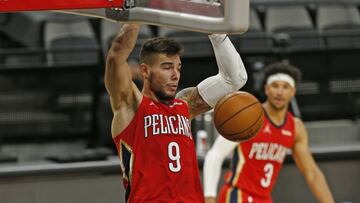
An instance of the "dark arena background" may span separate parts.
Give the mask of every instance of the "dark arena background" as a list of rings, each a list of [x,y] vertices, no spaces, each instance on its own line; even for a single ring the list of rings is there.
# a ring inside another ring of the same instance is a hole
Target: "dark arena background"
[[[33,12],[0,13],[0,203],[81,203],[115,203],[124,202],[124,193],[116,149],[111,137],[111,125],[112,113],[103,80],[105,57],[112,39],[121,26],[102,19],[43,11]],[[297,86],[297,96],[292,102],[290,111],[302,118],[308,131],[310,148],[319,166],[325,175],[337,203],[360,203],[360,0],[251,0],[249,31],[242,35],[229,35],[244,62],[250,79],[242,90],[254,94],[263,102],[261,70],[271,62],[285,60],[301,69],[303,76],[302,82]],[[141,44],[146,39],[156,36],[170,37],[183,43],[185,50],[182,60],[183,65],[180,88],[195,86],[206,77],[217,74],[217,66],[210,42],[206,34],[143,24],[135,49],[129,58],[135,83],[141,88],[142,82],[139,74],[138,57]],[[272,194],[275,202],[284,203],[309,203],[316,202],[289,153]],[[192,132],[198,149],[199,171],[202,171],[204,154],[218,135],[212,122],[212,111],[193,119]],[[196,137],[205,132],[206,147],[199,149]],[[223,164],[223,172],[229,167],[229,160]]]

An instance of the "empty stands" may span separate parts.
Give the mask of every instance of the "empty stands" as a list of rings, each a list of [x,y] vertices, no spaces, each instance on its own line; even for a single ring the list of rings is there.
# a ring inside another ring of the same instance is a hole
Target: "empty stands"
[[[55,64],[73,64],[77,63],[88,64],[99,64],[99,53],[98,55],[99,45],[97,39],[95,38],[95,34],[91,25],[88,18],[69,15],[67,14],[53,14],[44,24],[44,44],[46,49],[49,50],[47,54],[47,62],[52,65]]]
[[[66,137],[67,134],[95,131],[98,140],[109,142],[104,136],[108,136],[109,132],[105,130],[110,118],[108,98],[106,98],[101,74],[104,69],[105,56],[112,40],[122,24],[84,17],[54,13],[41,12],[0,14],[0,78],[2,86],[0,103],[9,110],[1,110],[3,120],[0,120],[0,127],[11,136],[22,134],[16,126],[23,125],[38,137],[48,133]],[[357,89],[360,76],[359,61],[360,22],[358,5],[349,3],[310,4],[306,1],[277,1],[272,4],[264,1],[254,1],[251,6],[250,15],[250,24],[248,32],[242,35],[231,35],[230,37],[243,59],[250,77],[244,89],[252,92],[257,91],[261,85],[256,64],[267,64],[278,59],[287,59],[303,71],[303,81],[298,87],[297,99],[304,121],[336,119],[347,119],[356,120],[360,113],[360,93]],[[170,28],[142,25],[138,41],[129,59],[136,64],[141,45],[144,40],[156,36],[170,37],[183,43],[185,50],[182,60],[183,68],[180,88],[194,86],[203,79],[211,75],[218,74],[212,48],[206,33],[197,33]],[[103,123],[92,120],[99,115],[104,116]],[[70,128],[69,131],[57,131]]]
[[[289,51],[310,50],[317,50],[323,48],[323,42],[314,26],[309,14],[305,6],[303,5],[291,5],[289,6],[268,6],[266,10],[265,25],[267,32],[272,33],[274,37],[281,34],[287,34],[289,39],[289,43],[288,47]]]
[[[44,171],[56,169],[56,177],[47,177],[34,176],[33,171],[27,171],[21,168],[14,172],[11,167],[4,176],[3,187],[8,188],[10,178],[5,175],[16,173],[25,173],[15,178],[13,187],[23,184],[22,178],[30,176],[32,181],[49,180],[42,194],[51,199],[51,194],[60,194],[51,188],[59,179],[58,174],[65,175],[63,191],[75,172],[85,179],[83,172],[89,169],[80,164],[72,170],[68,170],[74,165],[64,163],[106,159],[115,152],[97,147],[114,147],[110,129],[112,116],[109,99],[104,87],[102,73],[104,69],[105,57],[112,40],[123,24],[102,20],[55,13],[38,12],[0,14],[0,162],[26,162],[37,169],[39,162],[51,162]],[[302,117],[308,130],[311,149],[333,188],[337,202],[351,201],[356,202],[360,201],[359,195],[355,192],[359,182],[360,102],[360,34],[359,2],[355,0],[251,0],[250,23],[248,32],[242,35],[230,35],[231,39],[244,60],[249,76],[248,82],[242,90],[249,91],[261,97],[259,91],[262,85],[261,69],[266,65],[280,59],[285,59],[301,69],[303,73],[303,80],[297,87],[296,99]],[[156,36],[168,37],[180,41],[185,47],[185,52],[182,58],[183,65],[180,88],[194,86],[204,78],[216,74],[218,70],[211,45],[206,34],[177,30],[172,28],[143,25],[140,32],[138,41],[130,57],[131,63],[137,63],[140,48],[144,40]],[[292,162],[288,158],[274,192],[274,200],[281,202],[315,202],[300,177]],[[102,175],[110,171],[118,176],[118,163],[111,162],[111,167],[101,162],[100,166]],[[30,184],[22,187],[30,196],[39,191]],[[95,165],[92,170],[99,171],[98,162],[89,162]],[[203,125],[193,126],[197,129],[212,127]],[[59,169],[53,167],[53,161],[63,164],[55,164]],[[36,201],[37,195],[27,199]],[[42,173],[42,169],[34,172],[38,175]],[[2,195],[14,199],[3,191]],[[84,180],[83,185],[89,184],[89,180]],[[90,193],[84,192],[86,196],[93,197]],[[89,198],[96,202],[99,198]],[[118,191],[119,184],[113,187]],[[120,184],[120,179],[113,182]]]

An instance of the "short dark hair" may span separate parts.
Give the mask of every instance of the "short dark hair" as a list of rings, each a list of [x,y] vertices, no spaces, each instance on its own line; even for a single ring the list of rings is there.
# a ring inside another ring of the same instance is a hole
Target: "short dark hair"
[[[293,78],[296,84],[297,83],[301,81],[302,74],[300,70],[296,67],[288,63],[290,62],[287,61],[280,61],[282,62],[277,62],[270,64],[264,68],[264,76],[263,85],[265,85],[267,81],[268,78],[272,75],[279,73],[283,73],[287,74]]]
[[[152,58],[153,54],[164,54],[172,56],[175,55],[180,55],[182,54],[184,49],[182,45],[178,42],[177,41],[161,37],[156,37],[146,41],[142,46],[140,53],[140,63],[152,64],[153,63]]]

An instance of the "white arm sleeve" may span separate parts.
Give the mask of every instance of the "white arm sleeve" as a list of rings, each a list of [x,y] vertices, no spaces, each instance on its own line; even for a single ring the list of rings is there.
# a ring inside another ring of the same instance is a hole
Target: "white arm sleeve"
[[[216,197],[217,195],[217,188],[221,173],[221,170],[224,159],[232,152],[239,143],[230,141],[226,139],[219,135],[215,141],[212,147],[208,152],[205,157],[203,169],[204,192],[205,197]]]
[[[247,73],[245,67],[241,58],[234,46],[228,37],[224,34],[213,34],[208,36],[209,37],[213,47],[219,71],[217,75],[210,77],[201,82],[197,87],[200,94],[205,101],[212,107],[214,107],[216,103],[220,98],[229,93],[237,90],[244,86],[247,80]]]

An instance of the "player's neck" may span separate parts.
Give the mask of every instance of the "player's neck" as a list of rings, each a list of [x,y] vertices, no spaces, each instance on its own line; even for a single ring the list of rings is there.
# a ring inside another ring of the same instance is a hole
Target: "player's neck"
[[[274,107],[268,102],[267,101],[263,103],[263,105],[264,109],[271,120],[274,124],[279,125],[283,124],[284,122],[285,117],[286,119],[287,108],[278,109]]]
[[[155,93],[151,91],[146,91],[145,87],[142,92],[143,95],[147,97],[156,102],[162,103],[168,105],[170,104],[172,100],[163,100],[157,97]]]

